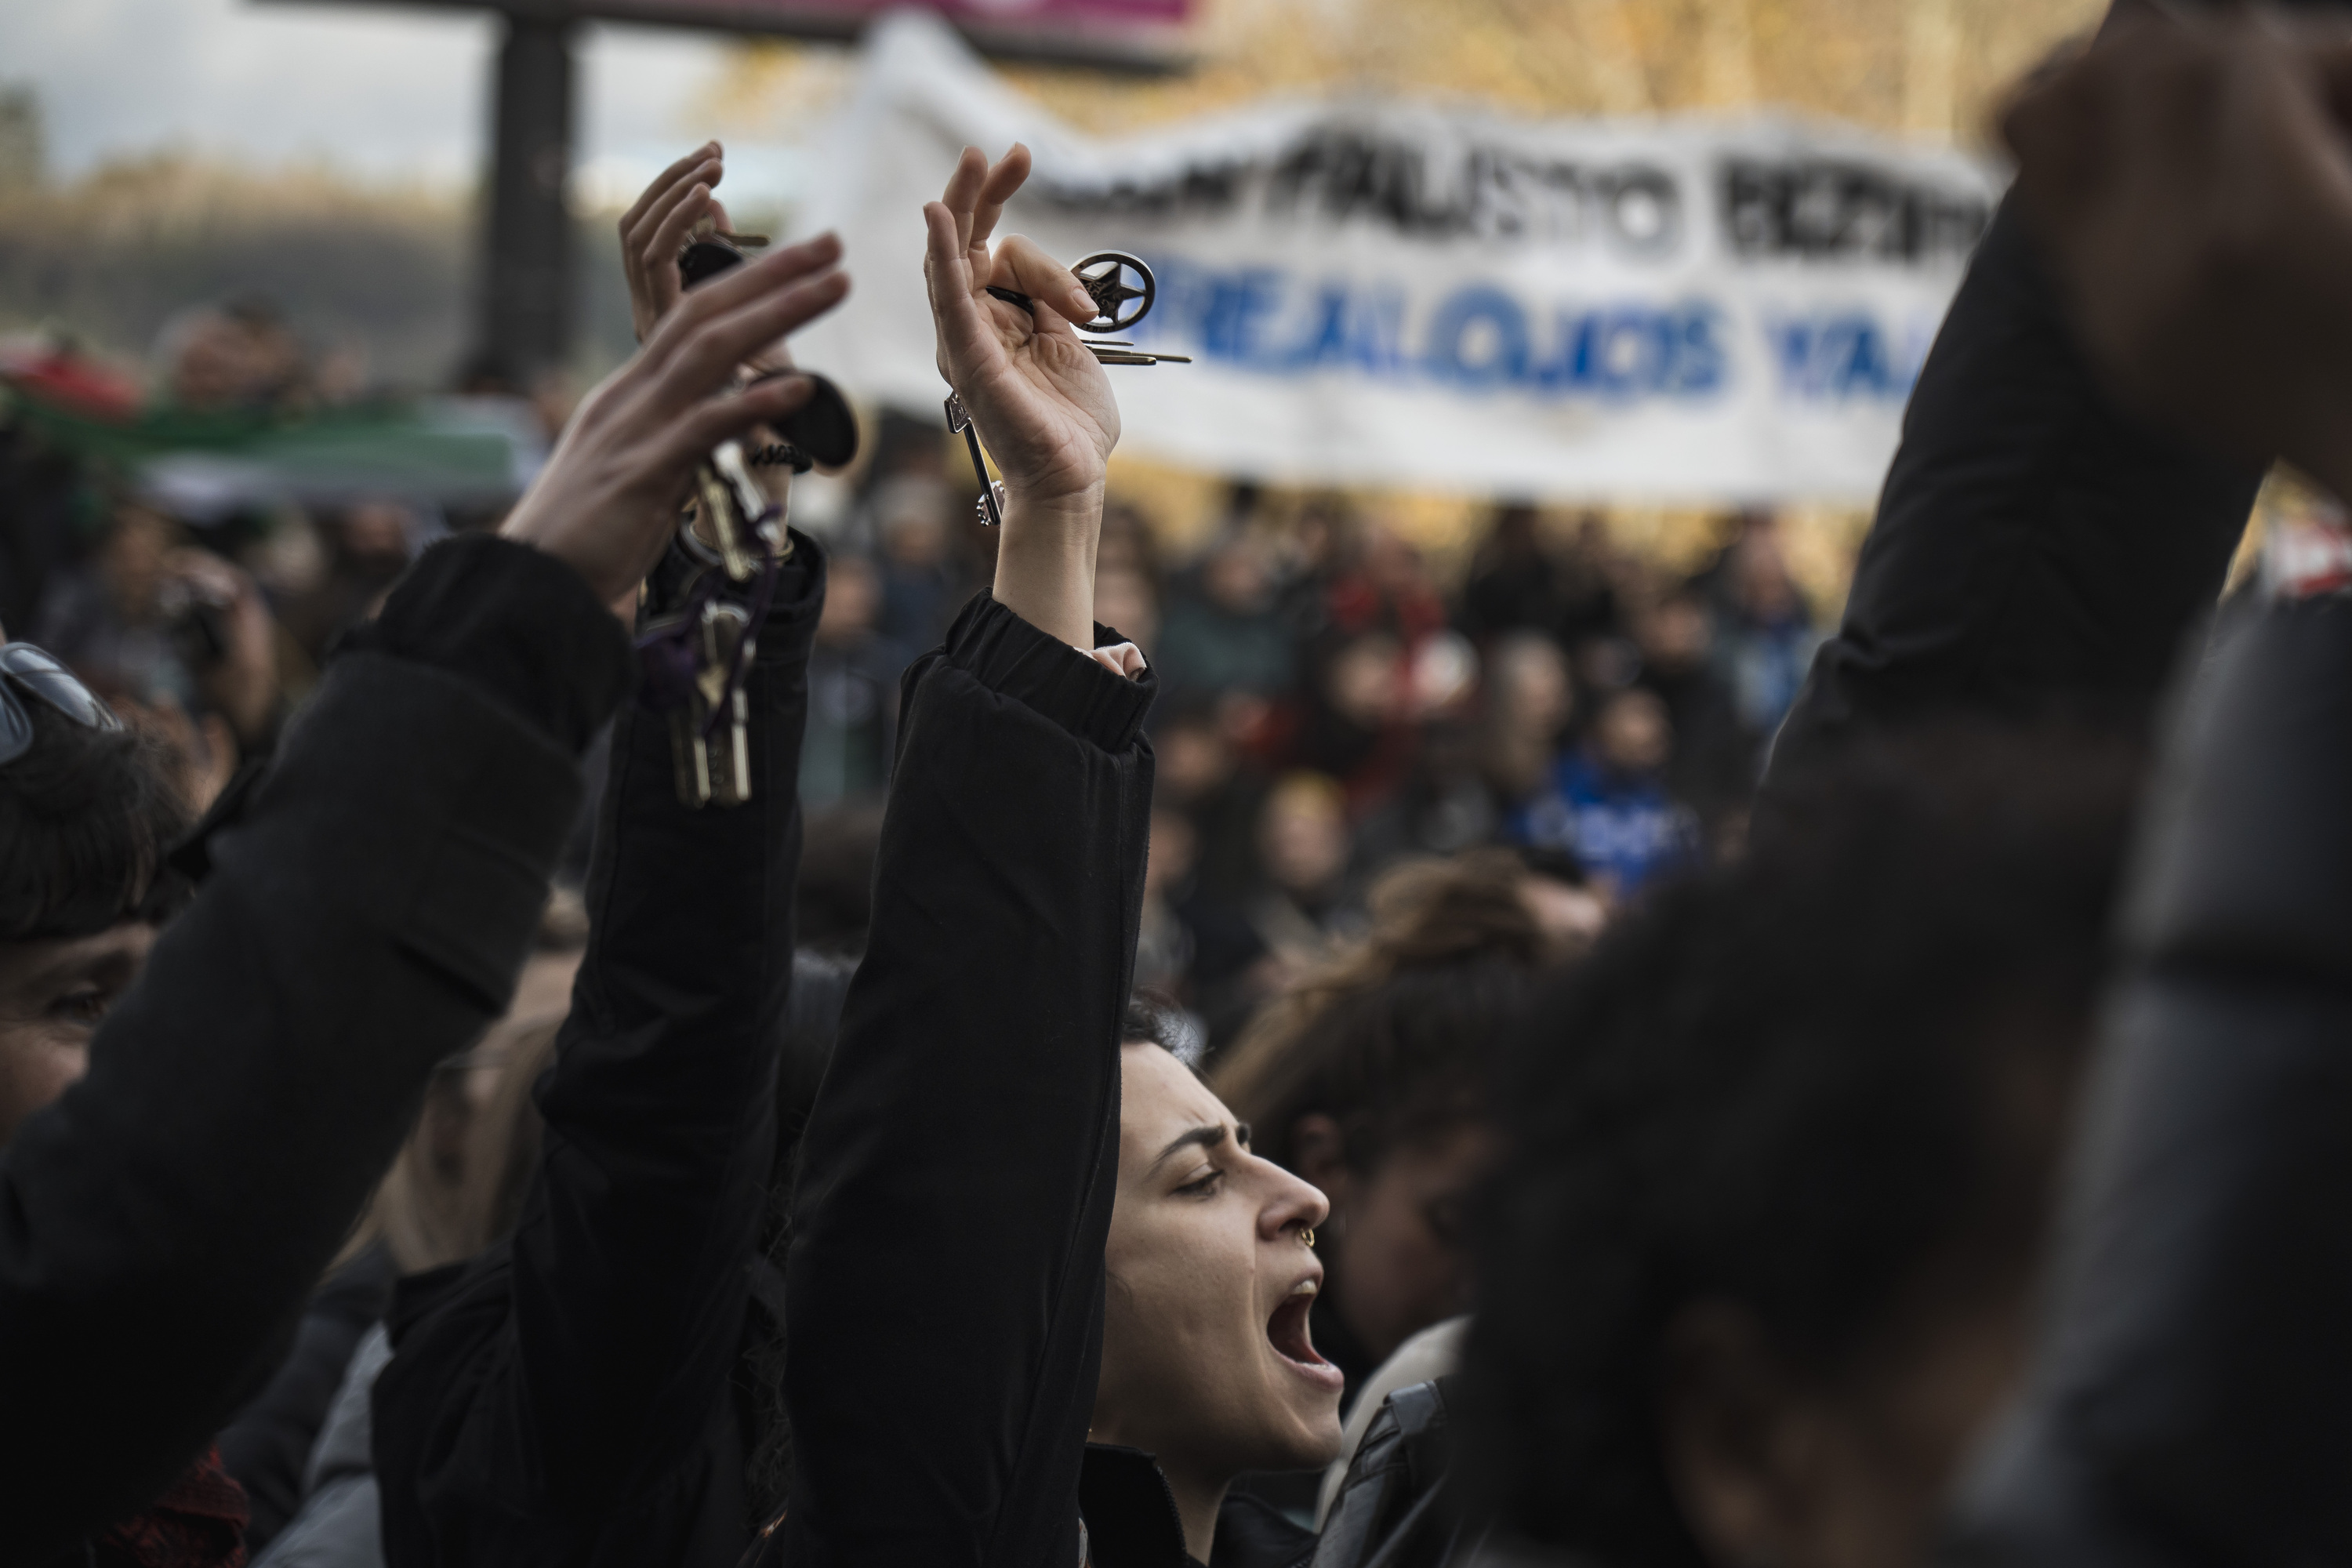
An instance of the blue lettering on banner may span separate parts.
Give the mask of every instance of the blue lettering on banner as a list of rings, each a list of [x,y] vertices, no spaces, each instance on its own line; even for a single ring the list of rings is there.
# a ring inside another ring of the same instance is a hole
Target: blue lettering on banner
[[[1708,298],[1537,303],[1491,282],[1463,283],[1416,310],[1396,283],[1301,279],[1276,266],[1212,268],[1176,257],[1151,256],[1159,284],[1159,306],[1134,332],[1138,342],[1256,374],[1286,376],[1340,372],[1387,382],[1433,384],[1471,396],[1514,395],[1543,401],[1580,400],[1618,406],[1658,399],[1698,404],[1726,393],[1735,377],[1735,359],[1726,310]],[[1899,402],[1907,396],[1926,345],[1918,333],[1897,339],[1867,310],[1843,308],[1806,315],[1769,318],[1763,324],[1764,349],[1782,397],[1811,403]]]
[[[1783,396],[1801,401],[1835,403],[1864,401],[1899,404],[1906,400],[1925,359],[1926,334],[1914,332],[1898,342],[1870,311],[1848,309],[1767,320],[1764,329]]]

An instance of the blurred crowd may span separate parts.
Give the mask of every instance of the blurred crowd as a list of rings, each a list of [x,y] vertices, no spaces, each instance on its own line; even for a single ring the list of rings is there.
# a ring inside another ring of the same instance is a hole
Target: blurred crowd
[[[1771,514],[1727,515],[1695,572],[1628,552],[1606,519],[1498,501],[1460,555],[1433,556],[1369,500],[1234,486],[1192,549],[1111,485],[1108,374],[1064,339],[1093,297],[1023,239],[989,240],[1031,162],[965,149],[924,223],[940,367],[1006,475],[1002,526],[983,529],[940,429],[885,416],[849,475],[793,489],[822,376],[762,358],[847,296],[850,258],[823,236],[685,279],[723,223],[717,142],[688,153],[621,220],[642,350],[572,410],[478,366],[452,397],[512,437],[499,497],[371,482],[226,503],[230,460],[157,483],[154,442],[310,419],[347,393],[267,308],[200,306],[162,335],[148,390],[51,343],[0,355],[0,1568],[792,1568],[834,1563],[1180,1568],[1956,1568],[2337,1562],[2347,1551],[2352,952],[2352,529],[2315,524],[2231,576],[2273,455],[2347,498],[2352,154],[2341,28],[2125,3],[2100,40],[2029,82],[2006,128],[2021,168],[1927,357],[1835,635],[1823,638]]]
[[[1601,514],[1497,504],[1453,572],[1355,500],[1234,484],[1203,544],[1178,554],[1140,508],[1112,495],[1097,561],[1097,614],[1147,651],[1163,692],[1150,725],[1159,761],[1140,982],[1178,999],[1221,1045],[1261,1003],[1367,929],[1368,889],[1391,865],[1492,845],[1516,846],[1580,889],[1579,921],[1596,931],[1608,906],[1661,875],[1738,852],[1755,778],[1822,637],[1768,510],[1726,515],[1715,554],[1687,575],[1622,549]],[[194,802],[208,802],[244,761],[265,754],[338,636],[373,613],[412,559],[446,534],[495,525],[499,513],[384,492],[191,518],[21,421],[0,429],[0,623],[57,654],[117,708],[169,742]],[[855,906],[890,775],[901,673],[990,578],[994,546],[937,430],[886,413],[874,456],[812,526],[828,540],[832,579],[817,637],[801,786],[815,817],[814,858],[840,873],[811,898]],[[267,416],[310,407],[331,374],[266,306],[192,308],[158,340],[154,406]],[[468,374],[463,395],[529,426],[542,454],[567,412],[560,397],[522,398],[494,376]]]
[[[1768,511],[1727,519],[1727,542],[1697,574],[1679,577],[1616,546],[1597,513],[1554,521],[1526,503],[1495,507],[1456,582],[1376,513],[1333,495],[1282,498],[1236,483],[1205,544],[1174,560],[1138,509],[1114,501],[1107,513],[1097,581],[1097,616],[1148,650],[1162,687],[1150,724],[1158,770],[1139,982],[1185,1001],[1220,1045],[1261,1002],[1367,931],[1367,891],[1393,865],[1491,845],[1517,846],[1582,889],[1584,929],[1596,931],[1609,905],[1662,875],[1738,851],[1760,762],[1822,637]],[[845,626],[883,667],[935,637],[964,589],[942,589],[961,541],[986,542],[978,530],[941,529],[940,487],[902,478],[876,491],[877,607],[870,632]],[[811,752],[822,752],[823,702],[812,713]],[[829,780],[803,778],[814,799]]]

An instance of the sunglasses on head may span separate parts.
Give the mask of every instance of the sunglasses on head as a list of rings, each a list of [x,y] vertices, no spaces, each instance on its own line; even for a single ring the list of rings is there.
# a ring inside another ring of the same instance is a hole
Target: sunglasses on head
[[[73,721],[100,731],[121,731],[122,721],[56,658],[36,646],[21,642],[0,644],[0,767],[14,763],[30,750],[36,732],[25,698],[36,699]]]

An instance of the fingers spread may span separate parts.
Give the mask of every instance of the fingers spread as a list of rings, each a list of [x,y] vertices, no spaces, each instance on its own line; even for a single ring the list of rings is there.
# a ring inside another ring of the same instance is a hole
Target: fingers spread
[[[1022,187],[1031,172],[1032,157],[1025,144],[1016,142],[1003,159],[988,170],[978,195],[972,225],[967,237],[966,244],[983,243],[992,234],[1006,201]]]
[[[1091,321],[1097,313],[1097,305],[1076,276],[1026,237],[1012,235],[996,247],[991,282],[1012,288],[1052,307],[1058,314],[1077,324]]]

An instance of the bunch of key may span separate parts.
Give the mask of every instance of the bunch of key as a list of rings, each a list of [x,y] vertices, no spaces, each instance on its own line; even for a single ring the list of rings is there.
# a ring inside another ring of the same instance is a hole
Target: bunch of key
[[[1103,251],[1085,258],[1071,268],[1097,307],[1097,314],[1088,321],[1072,324],[1083,334],[1100,334],[1130,329],[1147,315],[1156,301],[1156,281],[1150,268],[1140,258],[1123,252]],[[1002,527],[1005,490],[1003,482],[990,479],[979,437],[961,395],[951,391],[945,402],[945,416],[950,433],[962,434],[982,490],[975,510],[981,522],[991,527]],[[1152,365],[1162,363],[1191,363],[1189,356],[1162,354],[1137,349],[1131,341],[1097,335],[1083,336],[1081,340],[1098,362],[1107,365]],[[992,296],[1024,310],[1034,310],[1032,296],[992,284],[985,289]],[[1132,273],[1138,280],[1130,286],[1126,276]]]
[[[779,507],[768,501],[752,479],[742,445],[730,440],[718,446],[694,473],[693,511],[710,535],[707,542],[690,522],[678,530],[679,545],[696,570],[682,607],[647,623],[637,638],[644,675],[640,700],[668,718],[677,798],[689,808],[740,805],[751,798],[748,698],[744,687],[781,567],[793,549]],[[748,595],[748,602],[723,595],[727,584]]]
[[[739,441],[721,442],[695,468],[689,510],[676,536],[687,566],[679,606],[646,623],[636,640],[643,671],[640,702],[667,718],[677,797],[688,807],[741,805],[752,797],[749,700],[745,687],[781,570],[794,549],[782,506],[770,500],[751,474],[754,468],[781,467],[800,473],[820,464],[836,468],[854,459],[858,441],[855,417],[839,388],[824,376],[809,374],[811,395],[800,408],[779,422],[769,441],[749,450]],[[742,263],[745,248],[766,244],[761,237],[704,232],[688,241],[677,261],[682,283],[688,288]],[[788,371],[753,374],[749,384]]]

